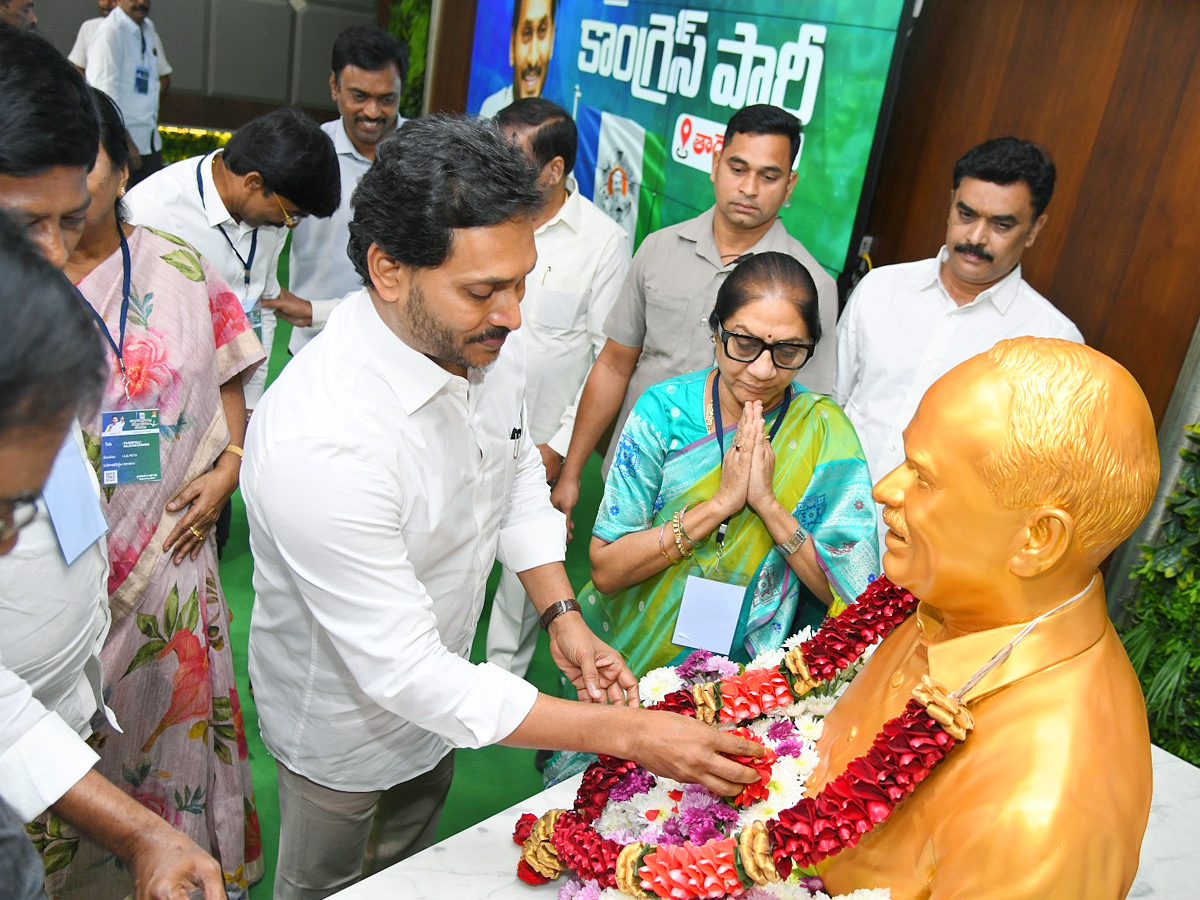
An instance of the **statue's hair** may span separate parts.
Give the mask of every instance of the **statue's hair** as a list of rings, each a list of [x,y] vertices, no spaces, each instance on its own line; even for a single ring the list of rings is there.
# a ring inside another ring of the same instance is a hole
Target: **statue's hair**
[[[1129,373],[1087,346],[1057,339],[1023,337],[998,342],[985,356],[1001,370],[1013,392],[1004,439],[979,464],[980,474],[996,501],[1009,510],[1049,505],[1067,511],[1075,521],[1076,537],[1085,554],[1100,560],[1137,527],[1151,506],[1160,474],[1153,418],[1143,395]],[[1113,408],[1112,395],[1122,377],[1140,401],[1142,408],[1134,415]]]

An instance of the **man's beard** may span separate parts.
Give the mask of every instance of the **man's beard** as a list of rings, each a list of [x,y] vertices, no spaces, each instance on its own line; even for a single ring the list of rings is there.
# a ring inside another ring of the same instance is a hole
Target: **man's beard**
[[[463,341],[431,315],[424,301],[424,295],[417,284],[411,283],[409,289],[405,311],[406,325],[413,339],[419,343],[426,354],[451,365],[465,368],[478,367],[466,357],[466,348],[469,344],[507,337],[509,329],[497,325],[470,337]]]

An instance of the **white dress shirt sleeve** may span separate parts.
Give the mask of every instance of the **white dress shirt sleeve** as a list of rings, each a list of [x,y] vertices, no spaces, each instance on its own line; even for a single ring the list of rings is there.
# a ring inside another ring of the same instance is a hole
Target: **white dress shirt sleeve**
[[[361,691],[376,705],[443,738],[454,747],[478,747],[504,739],[521,723],[536,701],[537,689],[520,678],[490,665],[476,666],[447,649],[440,637],[434,603],[410,561],[404,530],[408,500],[394,473],[386,471],[375,460],[330,440],[307,438],[287,442],[286,452],[267,452],[256,475],[257,517],[269,524],[269,536],[305,607]]]
[[[58,714],[48,710],[35,698],[28,684],[0,661],[0,796],[25,822],[34,819],[57,801],[93,767],[99,757]]]
[[[155,42],[157,50],[159,73],[159,77],[166,77],[173,73],[173,69],[167,59],[160,35],[155,30]]]
[[[836,328],[836,345],[833,398],[838,405],[844,408],[860,376],[860,363],[858,341],[858,327],[856,315],[859,304],[858,290],[849,299]]]
[[[333,299],[313,300],[307,297],[302,297],[310,302],[312,309],[312,316],[311,327],[323,328],[327,324],[329,317],[336,308],[347,297],[356,293],[361,289],[356,289],[343,297]]]
[[[587,327],[591,348],[591,361],[593,364],[605,344],[604,324],[617,299],[631,263],[630,250],[627,235],[622,232],[613,235],[604,249],[591,286],[591,293],[587,315]],[[564,410],[558,429],[548,442],[552,450],[565,458],[570,443],[580,398],[586,381],[586,376],[569,406]]]

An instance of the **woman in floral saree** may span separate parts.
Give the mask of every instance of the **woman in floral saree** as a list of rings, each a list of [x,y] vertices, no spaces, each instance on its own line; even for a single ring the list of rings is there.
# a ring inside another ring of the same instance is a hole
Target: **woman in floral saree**
[[[214,548],[206,539],[222,505],[236,487],[246,418],[241,384],[265,358],[235,296],[202,258],[181,239],[120,222],[115,210],[127,176],[128,152],[119,111],[106,95],[96,92],[102,115],[102,143],[88,186],[93,199],[83,237],[65,269],[108,332],[110,375],[99,412],[82,423],[90,455],[97,466],[106,498],[112,626],[102,653],[105,696],[121,731],[104,722],[91,740],[101,758],[97,770],[213,854],[221,864],[229,898],[246,898],[249,882],[261,877],[262,862],[243,726],[228,635],[229,612],[221,591]],[[50,897],[122,898],[133,892],[129,873],[109,854],[50,819],[43,844]],[[124,419],[123,438],[140,417],[137,411],[157,411],[159,453],[153,455],[162,478],[127,482],[110,471],[111,453],[102,453],[102,426]]]
[[[743,663],[855,599],[879,570],[872,486],[857,435],[837,404],[792,381],[820,338],[815,286],[804,266],[784,254],[766,252],[743,262],[721,286],[710,321],[716,345],[717,367],[664,381],[647,389],[635,407],[621,435],[593,532],[590,552],[594,579],[578,596],[589,625],[625,657],[635,675],[682,660],[695,646],[674,642],[677,632],[704,625],[710,605],[700,606],[699,620],[686,624],[680,608],[693,576],[744,589],[725,597],[736,608],[736,625],[725,632],[730,645],[706,647]]]

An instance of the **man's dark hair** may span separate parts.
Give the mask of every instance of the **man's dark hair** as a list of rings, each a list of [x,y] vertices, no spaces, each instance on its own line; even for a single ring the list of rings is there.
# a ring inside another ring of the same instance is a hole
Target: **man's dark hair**
[[[1035,219],[1043,213],[1052,197],[1056,179],[1056,168],[1045,149],[1036,143],[1010,136],[987,141],[971,149],[956,162],[953,171],[953,186],[956,190],[965,176],[1005,186],[1021,181],[1027,185],[1031,194]]]
[[[330,139],[311,118],[294,108],[283,108],[258,117],[237,130],[226,145],[223,156],[226,167],[236,175],[245,175],[253,171],[261,174],[266,190],[285,196],[304,213],[320,218],[327,218],[337,210],[340,202],[340,172],[336,152]]]
[[[520,11],[526,0],[513,0],[512,24],[511,30],[515,35],[520,19]],[[551,0],[550,7],[550,17],[552,22],[557,22],[557,12],[558,0]]]
[[[795,116],[783,109],[767,104],[756,104],[745,107],[737,112],[730,118],[725,131],[724,144],[728,145],[736,134],[761,135],[780,135],[788,138],[790,146],[789,162],[794,164],[800,145],[800,122]]]
[[[811,274],[804,265],[788,254],[774,251],[754,254],[738,264],[719,287],[714,307],[708,319],[710,327],[715,333],[720,326],[744,306],[782,291],[795,307],[814,346],[821,340],[822,332],[819,316],[817,289]]]
[[[342,30],[335,39],[332,51],[331,71],[337,77],[348,64],[360,69],[373,72],[383,70],[390,64],[395,64],[402,85],[407,75],[409,60],[409,50],[405,43],[398,38],[375,26],[351,26]]]
[[[72,415],[97,400],[107,375],[104,349],[86,304],[59,270],[49,263],[27,239],[23,231],[0,210],[0,292],[0,320],[6,324],[0,331],[0,431],[46,424],[64,415]]]
[[[526,155],[500,132],[493,122],[460,116],[435,115],[409,120],[378,145],[373,165],[361,178],[352,198],[353,218],[349,226],[350,236],[347,252],[364,284],[370,284],[367,255],[370,244],[377,244],[387,256],[409,267],[431,268],[441,265],[450,255],[454,229],[494,226],[520,215],[531,214],[541,203],[536,170]]]
[[[93,168],[98,147],[99,129],[94,101],[83,76],[48,42],[34,32],[0,24],[0,174],[18,177],[34,176],[56,166]]]
[[[564,172],[569,174],[575,165],[577,149],[577,131],[575,123],[565,109],[553,102],[540,97],[518,99],[497,113],[494,120],[501,130],[515,130],[530,135],[531,155],[540,169],[556,157],[562,157],[564,162]]]

